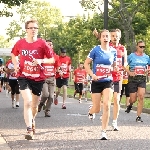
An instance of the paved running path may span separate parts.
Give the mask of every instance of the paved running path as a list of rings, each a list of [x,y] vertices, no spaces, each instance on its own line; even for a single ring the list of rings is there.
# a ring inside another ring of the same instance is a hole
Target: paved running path
[[[26,127],[24,122],[23,115],[23,100],[21,99],[20,105],[20,109],[15,109],[11,108],[11,102],[10,98],[6,98],[4,90],[0,95],[0,135],[1,133],[0,142],[0,150],[136,150],[148,150],[150,146],[150,115],[146,114],[142,114],[143,123],[135,123],[136,113],[133,111],[128,114],[124,112],[124,109],[121,109],[119,118],[118,123],[120,131],[116,132],[111,130],[112,114],[112,107],[111,110],[111,114],[109,126],[107,134],[109,140],[105,141],[99,140],[100,136],[101,127],[100,114],[98,114],[93,123],[87,118],[88,107],[92,102],[84,102],[80,104],[72,98],[68,98],[66,103],[67,109],[61,110],[62,100],[61,96],[59,99],[59,103],[57,106],[53,105],[52,107],[51,114],[52,116],[49,118],[45,118],[43,111],[38,114],[36,120],[36,126],[37,128],[35,138],[34,140],[30,141],[25,140],[24,137]]]

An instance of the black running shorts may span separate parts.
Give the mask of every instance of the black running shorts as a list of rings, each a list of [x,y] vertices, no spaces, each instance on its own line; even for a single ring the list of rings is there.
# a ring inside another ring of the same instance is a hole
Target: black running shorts
[[[122,85],[121,81],[116,81],[118,82],[113,82],[114,86],[114,92],[121,93]]]
[[[60,88],[64,85],[68,86],[68,78],[64,78],[58,77],[60,78],[56,78],[56,85],[59,89]]]
[[[113,89],[113,82],[112,81],[100,82],[96,81],[92,81],[91,88],[91,92],[94,93],[101,93],[104,89],[109,88]]]
[[[79,93],[81,94],[79,95],[82,95],[83,87],[83,83],[74,83],[76,92]]]
[[[20,90],[30,89],[34,95],[40,96],[41,94],[42,89],[43,87],[44,81],[35,81],[30,79],[19,77],[18,80],[20,88]]]
[[[129,93],[136,93],[137,92],[139,87],[141,88],[145,88],[146,90],[146,82],[130,82],[128,83]]]

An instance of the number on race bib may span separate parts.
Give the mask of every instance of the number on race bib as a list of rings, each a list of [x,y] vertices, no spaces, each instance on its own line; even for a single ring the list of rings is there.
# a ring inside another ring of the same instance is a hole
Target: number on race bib
[[[110,66],[106,65],[97,65],[96,68],[96,76],[98,76],[100,78],[104,78],[111,77],[111,70]]]
[[[135,66],[135,73],[138,75],[144,75],[145,73],[145,67],[139,66]]]

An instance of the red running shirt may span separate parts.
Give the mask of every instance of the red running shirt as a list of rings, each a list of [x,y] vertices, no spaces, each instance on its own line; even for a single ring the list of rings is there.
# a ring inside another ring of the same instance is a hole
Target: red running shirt
[[[56,76],[56,70],[59,66],[60,68],[59,56],[55,54],[54,55],[55,63],[53,64],[43,64],[44,69],[44,73],[47,78],[49,77]]]
[[[75,83],[83,83],[85,79],[87,74],[85,70],[86,69],[75,69],[74,71],[75,79]]]
[[[43,40],[39,38],[40,39],[36,39],[38,40],[32,43],[29,43],[24,39],[19,40],[14,46],[11,53],[12,53],[16,56],[20,56],[20,60],[19,65],[20,69],[17,76],[20,77],[25,77],[29,79],[35,80],[36,81],[40,81],[45,80],[46,76],[44,74],[43,64],[35,66],[32,64],[33,58],[36,59],[44,59],[44,55],[45,56],[48,58],[52,58],[54,53],[52,48]]]
[[[117,55],[116,59],[117,65],[121,71],[122,69],[122,64],[123,64],[122,60],[122,56],[124,53],[124,46],[120,44],[118,46],[114,46],[111,42],[110,45],[111,46],[117,50]],[[118,72],[112,71],[112,75],[113,79],[114,82],[119,81],[121,80],[123,73],[122,75],[122,71]]]
[[[69,66],[70,64],[71,66],[71,58],[67,56],[64,57],[60,56],[59,55],[60,66],[63,73],[62,79],[63,78],[69,78],[70,73]],[[56,79],[57,78],[61,77],[58,72],[56,75]]]

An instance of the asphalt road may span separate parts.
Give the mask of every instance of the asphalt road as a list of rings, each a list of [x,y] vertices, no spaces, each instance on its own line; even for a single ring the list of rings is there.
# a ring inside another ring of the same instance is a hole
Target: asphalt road
[[[66,103],[67,109],[65,110],[61,109],[62,102],[62,98],[59,96],[59,103],[57,106],[53,105],[51,111],[51,118],[44,118],[44,111],[39,112],[36,119],[36,132],[35,139],[31,141],[24,140],[24,135],[26,131],[26,128],[23,117],[23,101],[21,97],[20,104],[20,108],[16,109],[11,108],[11,98],[6,98],[4,90],[0,95],[0,135],[1,133],[0,142],[0,150],[136,150],[149,150],[150,144],[150,114],[142,114],[143,123],[138,123],[135,121],[136,117],[136,113],[133,111],[128,114],[124,112],[124,109],[121,109],[118,121],[120,131],[112,131],[111,125],[112,121],[112,107],[111,110],[111,115],[107,135],[109,139],[107,141],[103,141],[99,140],[101,131],[101,123],[100,119],[101,112],[97,114],[95,119],[93,122],[89,120],[87,116],[88,108],[91,103],[90,101],[86,102],[83,101],[80,105],[78,101],[72,98],[68,98]]]

